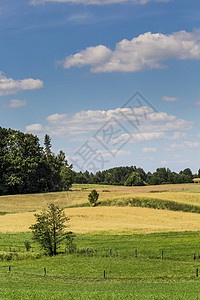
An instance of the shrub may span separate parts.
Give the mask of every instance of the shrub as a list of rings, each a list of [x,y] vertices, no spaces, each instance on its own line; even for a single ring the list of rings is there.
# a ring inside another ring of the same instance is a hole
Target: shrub
[[[92,190],[90,194],[88,195],[88,199],[91,205],[96,206],[97,204],[98,196],[99,198],[99,192],[98,194],[96,190]]]

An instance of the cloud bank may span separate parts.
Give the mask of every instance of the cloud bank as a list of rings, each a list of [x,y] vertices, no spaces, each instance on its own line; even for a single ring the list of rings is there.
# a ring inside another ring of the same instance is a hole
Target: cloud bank
[[[170,59],[187,60],[200,60],[200,29],[191,32],[181,31],[167,35],[160,33],[155,33],[147,32],[136,37],[131,40],[124,39],[116,44],[115,48],[113,51],[104,45],[98,45],[94,47],[89,47],[75,54],[67,56],[62,63],[64,68],[69,69],[72,67],[76,67],[80,68],[86,66],[90,66],[90,71],[94,73],[107,72],[137,72],[146,69],[159,69],[165,67],[163,62]]]
[[[105,111],[103,110],[95,110],[81,111],[74,114],[55,114],[51,115],[46,118],[46,125],[38,124],[31,124],[26,127],[26,131],[41,136],[47,133],[52,136],[67,138],[71,141],[77,141],[75,142],[85,141],[94,136],[96,132],[106,124],[113,128],[114,131],[118,131],[123,127],[128,132],[120,130],[118,138],[126,138],[131,133],[132,138],[130,142],[140,142],[148,140],[162,139],[166,139],[170,140],[186,138],[188,130],[191,130],[193,126],[192,122],[176,118],[176,116],[170,115],[163,112],[154,112],[152,108],[146,107],[146,112],[148,112],[146,116],[144,116],[144,107],[135,107],[134,111],[129,108],[119,108]],[[131,121],[137,125],[139,129],[137,129],[130,125],[129,121]],[[124,117],[128,115],[128,120]]]

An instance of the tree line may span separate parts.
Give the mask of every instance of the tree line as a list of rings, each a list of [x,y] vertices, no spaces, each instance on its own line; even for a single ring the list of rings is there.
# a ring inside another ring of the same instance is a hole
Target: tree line
[[[11,129],[8,129],[0,127],[0,195],[13,194],[35,193],[40,192],[47,192],[67,190],[71,187],[72,181],[72,165],[69,166],[65,157],[65,153],[61,150],[57,156],[51,150],[51,140],[49,136],[45,134],[44,147],[41,147],[37,136]]]
[[[152,185],[171,184],[188,183],[192,183],[194,177],[200,177],[200,169],[198,170],[198,174],[193,175],[191,169],[187,168],[179,172],[180,173],[173,172],[168,168],[157,168],[155,172],[151,173],[151,172],[146,173],[142,168],[138,168],[135,166],[128,166],[124,167],[117,167],[102,171],[99,171],[95,174],[87,172],[89,171],[81,172],[73,172],[73,182],[81,184],[95,184],[116,185],[135,186]]]

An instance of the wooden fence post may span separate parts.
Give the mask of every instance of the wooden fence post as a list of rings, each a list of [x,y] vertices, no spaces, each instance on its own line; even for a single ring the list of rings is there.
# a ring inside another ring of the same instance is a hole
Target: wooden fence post
[[[135,256],[137,259],[137,249],[135,249]]]
[[[196,253],[194,252],[193,256],[193,260],[197,259],[196,258]]]
[[[198,267],[196,270],[196,277],[198,277]]]
[[[46,276],[46,268],[44,268],[44,276]]]
[[[11,266],[9,266],[9,272],[11,272]]]
[[[161,259],[163,259],[163,255],[164,251],[162,249],[161,255]]]

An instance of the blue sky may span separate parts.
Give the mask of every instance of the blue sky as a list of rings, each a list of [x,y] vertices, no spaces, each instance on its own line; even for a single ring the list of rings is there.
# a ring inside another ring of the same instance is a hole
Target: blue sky
[[[0,118],[2,127],[12,128],[38,135],[43,145],[43,137],[47,132],[51,137],[55,154],[62,148],[65,152],[69,162],[74,164],[74,169],[95,171],[123,165],[135,165],[151,172],[160,167],[167,167],[176,172],[188,167],[195,173],[200,167],[200,121],[199,117],[200,107],[200,4],[198,0],[129,0],[12,0],[1,0],[0,5]]]

